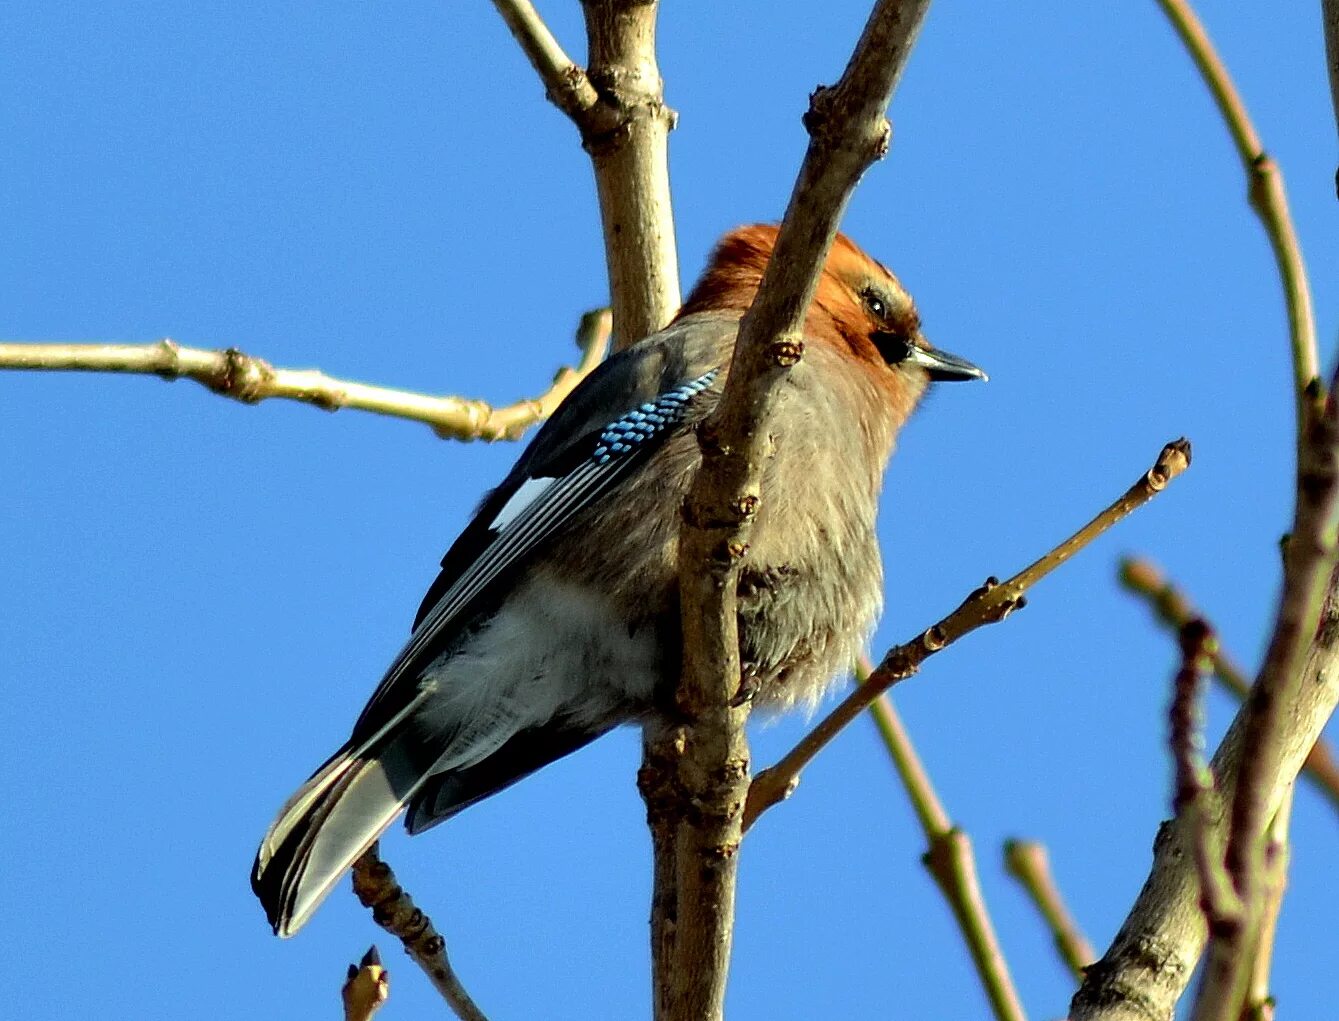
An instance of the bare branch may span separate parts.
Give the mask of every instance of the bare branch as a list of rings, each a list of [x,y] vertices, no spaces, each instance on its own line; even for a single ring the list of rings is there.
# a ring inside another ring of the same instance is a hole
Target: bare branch
[[[928,846],[922,861],[951,908],[970,953],[997,1021],[1024,1021],[1026,1017],[993,926],[980,885],[970,838],[950,821],[892,701],[884,694],[871,705],[870,711],[919,818]],[[856,679],[862,681],[872,671],[867,659],[856,665]]]
[[[1154,466],[1118,499],[1085,526],[1004,584],[991,577],[983,587],[971,593],[956,610],[909,642],[892,648],[871,676],[823,719],[780,761],[757,776],[749,789],[743,823],[746,830],[762,812],[787,796],[794,787],[801,771],[836,734],[891,686],[913,675],[927,658],[980,627],[1003,620],[1010,612],[1024,605],[1024,592],[1116,523],[1153,498],[1190,465],[1190,444],[1183,438],[1165,446]]]
[[[1332,98],[1332,105],[1335,113],[1337,130],[1339,127],[1339,0],[1321,0],[1328,69]],[[1339,188],[1339,175],[1337,175],[1337,188]]]
[[[656,54],[657,0],[585,0],[590,71],[582,71],[566,54],[528,0],[493,0],[545,85],[549,99],[573,120],[591,159],[600,207],[610,287],[615,348],[620,350],[666,325],[680,305],[676,243],[668,175],[668,135],[677,117],[665,103]],[[673,824],[647,797],[655,867],[652,913],[652,936],[655,1018],[668,1017],[675,895]],[[641,777],[643,793],[664,788],[656,779],[661,763],[647,740]]]
[[[1178,631],[1200,614],[1183,592],[1165,576],[1159,566],[1145,558],[1126,558],[1121,561],[1118,577],[1124,587],[1145,600],[1159,622],[1169,629]],[[1335,809],[1339,811],[1339,764],[1328,741],[1322,736],[1309,753],[1303,767],[1304,773],[1327,798]],[[1241,669],[1223,649],[1220,638],[1208,651],[1216,680],[1240,699],[1245,699],[1249,692],[1250,683]]]
[[[1200,903],[1211,931],[1240,933],[1245,917],[1245,908],[1235,889],[1224,860],[1225,848],[1221,836],[1208,821],[1208,809],[1218,794],[1215,778],[1204,760],[1203,715],[1202,698],[1203,678],[1214,639],[1210,628],[1201,619],[1192,619],[1179,632],[1182,660],[1175,678],[1169,715],[1170,743],[1174,765],[1173,814],[1185,819],[1190,830],[1200,890]],[[1202,991],[1196,1013],[1206,1002]]]
[[[1270,979],[1277,924],[1286,887],[1290,856],[1288,835],[1294,788],[1289,786],[1271,823],[1266,848],[1266,859],[1269,872],[1268,888],[1265,894],[1266,903],[1254,954],[1249,988],[1241,1021],[1273,1021],[1275,1014],[1275,1003],[1270,991]]]
[[[1096,960],[1096,953],[1069,911],[1051,873],[1047,849],[1041,844],[1033,841],[1009,840],[1004,845],[1004,856],[1007,869],[1020,883],[1040,912],[1050,931],[1059,955],[1076,979],[1081,980],[1086,967]]]
[[[548,392],[498,409],[482,401],[449,396],[435,396],[331,378],[320,371],[280,368],[237,349],[213,350],[183,347],[167,339],[151,344],[46,344],[0,343],[0,370],[79,371],[155,375],[170,381],[185,378],[195,380],[215,393],[249,405],[273,398],[297,401],[330,411],[348,408],[425,423],[445,439],[489,441],[518,438],[527,428],[549,416],[578,383],[601,362],[609,344],[610,323],[608,309],[584,314],[577,335],[583,355],[577,368],[560,368]]]
[[[392,869],[378,857],[378,845],[374,845],[353,864],[352,877],[354,891],[361,903],[372,911],[375,922],[402,942],[408,955],[420,966],[438,992],[462,1021],[487,1021],[486,1017],[473,1002],[452,969],[446,954],[445,941],[435,929],[429,917],[414,905],[412,899],[398,884]]]
[[[677,257],[668,175],[667,142],[677,116],[665,105],[655,46],[657,0],[584,0],[590,68],[584,71],[569,58],[528,0],[494,0],[494,4],[546,86],[548,98],[572,120],[592,161],[603,224],[606,260],[609,269],[615,348],[621,349],[661,328],[673,317],[680,303]]]
[[[1207,84],[1231,134],[1247,177],[1249,201],[1267,233],[1280,273],[1288,309],[1294,373],[1294,389],[1299,436],[1305,419],[1304,392],[1320,372],[1313,308],[1304,260],[1289,209],[1281,170],[1264,149],[1253,124],[1229,74],[1188,0],[1158,0]]]
[[[668,174],[668,135],[678,118],[666,104],[656,56],[657,0],[584,0],[588,39],[589,77],[602,99],[617,115],[617,126],[601,133],[585,132],[582,141],[593,163],[601,212],[614,315],[614,341],[618,350],[665,326],[678,310],[680,299],[676,242]]]
[[[377,947],[373,944],[357,965],[349,965],[346,981],[341,990],[345,1021],[369,1021],[386,1001],[389,995],[389,973],[383,968]]]
[[[1262,864],[1264,823],[1277,808],[1339,700],[1339,575],[1333,573],[1335,514],[1339,507],[1339,435],[1333,402],[1306,431],[1297,520],[1286,556],[1284,589],[1269,652],[1251,697],[1242,707],[1211,762],[1220,793],[1204,799],[1204,822],[1215,840],[1228,842],[1227,862],[1237,893],[1250,911],[1257,911],[1269,876]],[[1089,969],[1071,1005],[1071,1021],[1140,1021],[1170,1015],[1192,973],[1208,934],[1200,909],[1192,821],[1179,817],[1160,831],[1151,872],[1127,919],[1103,959]]]
[[[889,130],[884,113],[927,8],[929,0],[879,0],[839,82],[814,94],[805,123],[812,138],[758,294],[743,320],[722,402],[700,431],[704,461],[686,501],[679,574],[684,638],[684,665],[676,700],[688,723],[661,741],[664,761],[675,762],[681,824],[677,833],[677,931],[674,937],[674,1019],[715,1019],[721,1016],[732,935],[736,856],[741,836],[749,763],[744,727],[748,706],[735,698],[741,675],[736,614],[736,589],[740,561],[758,499],[770,417],[781,380],[803,352],[799,331],[847,201],[862,172],[887,150]]]
[[[547,98],[573,121],[584,134],[597,134],[613,130],[617,125],[613,111],[601,104],[599,96],[584,70],[569,58],[529,0],[494,0],[495,7],[545,85]]]
[[[1266,860],[1265,829],[1278,804],[1279,765],[1292,741],[1292,708],[1310,682],[1300,668],[1313,639],[1339,551],[1339,405],[1332,396],[1326,406],[1318,410],[1313,402],[1304,405],[1309,411],[1299,455],[1297,499],[1293,531],[1286,545],[1281,604],[1263,666],[1246,704],[1249,712],[1244,738],[1245,753],[1235,787],[1225,862],[1247,915],[1240,925],[1211,925],[1211,942],[1204,989],[1228,988],[1212,1009],[1196,1010],[1197,1021],[1235,1021],[1245,991],[1268,886],[1269,870]],[[1282,778],[1291,783],[1296,771]]]

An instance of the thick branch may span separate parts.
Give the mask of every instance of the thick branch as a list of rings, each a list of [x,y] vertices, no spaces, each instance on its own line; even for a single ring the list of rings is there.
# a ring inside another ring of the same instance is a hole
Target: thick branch
[[[677,255],[668,172],[668,135],[677,118],[666,104],[656,54],[657,0],[583,0],[588,36],[588,74],[604,105],[616,114],[616,125],[603,131],[583,130],[583,144],[592,159],[600,205],[613,308],[615,345],[620,349],[662,328],[677,312],[680,302]]]
[[[380,860],[375,844],[354,863],[352,873],[353,889],[362,904],[371,910],[376,924],[401,941],[408,955],[420,966],[439,993],[462,1021],[487,1021],[486,1017],[474,1003],[453,971],[446,954],[445,941],[435,929],[429,917],[414,905],[411,897],[400,887],[390,866]]]
[[[1218,789],[1203,800],[1203,820],[1210,838],[1228,845],[1228,864],[1238,895],[1254,911],[1270,874],[1261,864],[1263,830],[1339,701],[1339,577],[1334,572],[1335,511],[1339,510],[1339,445],[1333,402],[1305,432],[1297,519],[1286,557],[1284,588],[1269,652],[1252,695],[1238,713],[1212,761]],[[1163,828],[1156,843],[1153,869],[1120,932],[1102,960],[1091,967],[1071,1006],[1071,1021],[1161,1021],[1170,1017],[1204,946],[1207,932],[1199,904],[1192,821],[1182,816]]]
[[[803,768],[843,728],[892,685],[913,675],[927,658],[980,627],[1003,620],[1012,611],[1024,605],[1024,592],[1124,517],[1147,502],[1190,465],[1190,444],[1183,438],[1165,446],[1154,466],[1119,498],[1084,527],[1003,584],[991,577],[983,587],[971,593],[956,610],[909,642],[892,648],[869,678],[823,719],[780,761],[757,776],[749,790],[744,822],[745,830],[767,809],[791,793]]]
[[[970,836],[952,824],[891,700],[884,694],[871,705],[871,713],[919,819],[928,845],[922,860],[949,905],[962,934],[997,1021],[1024,1021],[1026,1017],[997,937],[980,885]],[[857,681],[865,679],[871,671],[870,663],[863,660],[856,668]]]
[[[404,391],[333,378],[320,371],[281,368],[234,348],[213,350],[183,347],[168,339],[152,344],[44,344],[0,343],[0,370],[80,371],[156,375],[167,380],[192,379],[219,395],[252,405],[271,398],[293,400],[331,411],[348,408],[425,423],[444,438],[462,440],[517,439],[527,428],[549,416],[584,377],[602,361],[609,342],[610,321],[607,309],[585,314],[577,335],[583,356],[577,368],[560,368],[548,392],[498,409],[482,401]]]
[[[804,351],[799,331],[848,197],[866,167],[887,150],[889,131],[884,114],[929,0],[883,0],[876,5],[838,85],[814,94],[805,122],[811,141],[756,300],[743,321],[722,403],[700,432],[705,460],[687,500],[680,558],[680,585],[684,638],[684,668],[676,699],[687,722],[678,738],[666,742],[665,759],[678,763],[677,930],[674,940],[674,1018],[711,1019],[721,1016],[732,935],[734,890],[749,765],[744,729],[748,704],[736,697],[741,675],[736,614],[736,589],[739,567],[758,502],[763,463],[769,454],[768,424],[779,383]],[[592,63],[598,52],[592,35]]]
[[[1244,738],[1245,752],[1233,799],[1225,862],[1246,913],[1238,926],[1213,926],[1209,960],[1206,966],[1206,990],[1222,990],[1212,1009],[1196,1010],[1197,1021],[1228,1021],[1235,1018],[1244,996],[1269,880],[1264,829],[1278,804],[1275,787],[1292,733],[1292,708],[1310,681],[1299,668],[1315,636],[1315,628],[1336,562],[1336,534],[1339,530],[1339,404],[1332,398],[1321,414],[1314,414],[1305,430],[1298,468],[1298,487],[1294,527],[1285,549],[1283,591],[1278,616],[1263,666],[1247,702],[1250,712]]]

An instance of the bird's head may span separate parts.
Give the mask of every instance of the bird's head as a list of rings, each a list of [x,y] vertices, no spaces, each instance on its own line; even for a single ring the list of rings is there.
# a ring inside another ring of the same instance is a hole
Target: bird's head
[[[895,386],[899,380],[909,384],[917,396],[927,382],[987,379],[986,374],[972,363],[933,347],[924,336],[915,303],[896,277],[844,235],[838,233],[823,269],[805,323],[805,339],[827,342],[867,365],[884,381]],[[740,227],[725,235],[713,251],[707,269],[686,300],[679,317],[699,312],[726,311],[742,314],[752,304],[777,238],[778,227],[759,224]]]

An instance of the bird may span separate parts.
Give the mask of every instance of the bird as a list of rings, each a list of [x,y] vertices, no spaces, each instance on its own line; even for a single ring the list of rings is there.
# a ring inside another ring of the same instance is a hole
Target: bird
[[[352,863],[404,812],[409,833],[420,833],[623,724],[671,719],[681,654],[676,565],[683,502],[702,459],[695,428],[717,407],[728,374],[740,321],[755,297],[779,230],[770,224],[752,224],[729,231],[715,246],[702,275],[669,325],[606,359],[558,407],[447,551],[415,617],[410,638],[391,664],[342,746],[286,801],[263,839],[253,866],[252,885],[276,934],[287,937],[301,928]],[[816,704],[862,649],[882,608],[882,568],[875,526],[883,475],[899,432],[932,382],[986,379],[980,368],[927,342],[914,301],[896,277],[843,234],[836,235],[803,324],[803,356],[783,380],[773,420],[775,451],[763,468],[761,495],[737,589],[742,692],[763,712]]]

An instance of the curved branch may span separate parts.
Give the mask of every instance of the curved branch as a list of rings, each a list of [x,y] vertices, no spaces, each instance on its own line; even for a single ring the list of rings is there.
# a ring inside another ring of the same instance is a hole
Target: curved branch
[[[1026,1021],[1026,1016],[996,934],[979,881],[974,852],[969,835],[951,822],[891,700],[883,694],[870,706],[871,714],[916,812],[928,845],[922,860],[948,904],[959,927],[997,1021]],[[872,670],[870,663],[863,658],[856,666],[856,679],[862,683]]]
[[[577,384],[601,362],[607,349],[610,331],[608,310],[598,310],[584,315],[577,334],[583,357],[577,367],[560,369],[549,390],[539,396],[496,409],[483,401],[447,396],[435,396],[333,378],[320,371],[283,368],[234,348],[215,350],[183,347],[168,339],[150,344],[46,344],[0,343],[0,370],[80,371],[156,375],[167,380],[192,379],[215,393],[249,405],[273,398],[302,402],[329,411],[349,408],[425,423],[443,438],[466,441],[516,439],[530,426],[548,417]]]
[[[1288,311],[1295,382],[1294,386],[1299,434],[1304,420],[1304,392],[1320,371],[1313,308],[1305,265],[1296,231],[1291,219],[1281,170],[1264,149],[1255,128],[1227,70],[1192,7],[1186,0],[1158,0],[1204,79],[1226,123],[1247,176],[1249,202],[1262,223],[1274,253],[1283,285]]]

